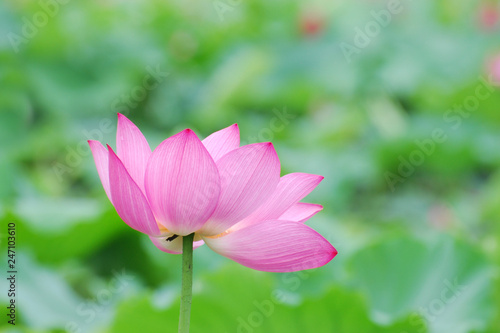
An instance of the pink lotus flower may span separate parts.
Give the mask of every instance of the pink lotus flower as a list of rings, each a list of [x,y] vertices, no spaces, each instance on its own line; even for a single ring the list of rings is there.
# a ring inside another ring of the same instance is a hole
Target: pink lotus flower
[[[187,129],[165,140],[152,152],[147,141],[139,129],[125,116],[118,114],[117,142],[116,153],[108,145],[106,150],[98,141],[89,140],[98,173],[106,193],[121,218],[131,227],[149,236],[152,242],[162,251],[175,254],[182,253],[182,237],[195,232],[194,248],[206,244],[216,252],[245,266],[258,270],[274,272],[288,272],[319,267],[329,262],[337,253],[334,247],[318,233],[303,223],[322,209],[320,205],[299,202],[322,181],[323,176],[301,173],[291,173],[280,178],[280,161],[271,143],[258,143],[239,147],[239,129],[236,124],[214,133],[201,142],[193,130]]]

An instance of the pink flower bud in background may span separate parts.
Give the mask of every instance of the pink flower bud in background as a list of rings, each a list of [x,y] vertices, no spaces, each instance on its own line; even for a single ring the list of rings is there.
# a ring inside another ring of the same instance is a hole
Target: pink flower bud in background
[[[303,36],[309,37],[317,35],[321,33],[324,29],[325,23],[323,17],[318,13],[304,13],[300,19],[300,30]]]
[[[488,63],[488,74],[493,76],[492,77],[492,81],[496,83],[497,87],[498,86],[500,85],[500,53],[498,53],[490,59]]]
[[[481,28],[486,31],[490,31],[495,29],[499,27],[500,15],[500,10],[498,5],[494,3],[484,3],[480,5],[478,16],[479,14],[479,23]]]

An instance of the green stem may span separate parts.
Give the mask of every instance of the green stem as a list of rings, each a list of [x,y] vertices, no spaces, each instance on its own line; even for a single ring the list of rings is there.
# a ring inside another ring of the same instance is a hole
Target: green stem
[[[193,264],[193,247],[194,233],[191,234],[183,237],[182,267],[182,280],[181,301],[180,305],[179,328],[178,333],[189,333],[190,317],[192,298],[192,286]]]

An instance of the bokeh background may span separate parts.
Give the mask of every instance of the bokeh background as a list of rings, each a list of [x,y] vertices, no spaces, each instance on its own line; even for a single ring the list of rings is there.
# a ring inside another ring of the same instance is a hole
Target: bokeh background
[[[158,1],[3,0],[0,5],[0,196],[2,276],[7,275],[6,235],[8,222],[16,222],[18,283],[17,326],[8,325],[5,313],[8,300],[6,279],[2,277],[0,332],[173,332],[177,330],[181,257],[158,252],[147,237],[127,227],[118,217],[102,189],[86,140],[95,139],[115,145],[116,112],[124,113],[141,128],[152,145],[189,126],[201,137],[234,123],[240,124],[243,143],[273,141],[281,160],[283,173],[304,172],[325,175],[325,180],[305,201],[324,205],[324,210],[307,222],[338,248],[339,256],[322,268],[298,273],[276,274],[251,271],[203,247],[196,250],[192,332],[296,332],[487,333],[500,332],[500,281],[498,277],[500,230],[500,86],[500,4],[494,1],[411,0],[318,1]]]

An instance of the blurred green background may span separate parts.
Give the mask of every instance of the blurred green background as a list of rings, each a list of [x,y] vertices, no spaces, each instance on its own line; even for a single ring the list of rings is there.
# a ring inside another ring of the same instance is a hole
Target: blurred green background
[[[240,125],[243,143],[273,141],[282,163],[283,173],[304,172],[325,175],[325,180],[305,201],[322,204],[326,208],[308,222],[336,247],[340,254],[326,266],[310,271],[286,274],[258,273],[211,252],[206,246],[196,250],[192,332],[380,332],[403,333],[423,332],[486,333],[500,332],[500,223],[500,90],[490,66],[500,58],[500,3],[492,1],[411,0],[319,1],[158,1],[9,0],[0,2],[0,197],[2,272],[6,275],[6,223],[16,222],[18,283],[17,326],[9,325],[5,316],[8,299],[6,279],[2,277],[0,332],[173,332],[177,330],[180,277],[180,257],[159,252],[145,236],[127,227],[117,215],[102,189],[86,139],[96,139],[115,146],[116,112],[123,113],[139,126],[153,147],[172,134],[190,126],[202,137],[236,122]]]

